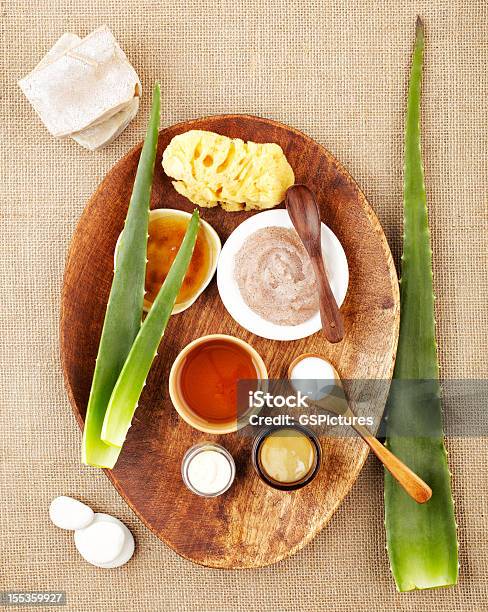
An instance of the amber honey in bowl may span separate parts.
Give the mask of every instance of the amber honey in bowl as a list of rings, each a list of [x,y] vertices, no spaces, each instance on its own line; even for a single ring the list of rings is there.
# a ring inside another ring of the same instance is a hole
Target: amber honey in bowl
[[[241,346],[232,341],[221,339],[215,339],[195,347],[187,356],[182,368],[180,376],[180,388],[183,399],[192,412],[210,423],[217,423],[226,422],[237,418],[237,386],[239,380],[257,379],[256,367],[250,354]]]
[[[245,342],[237,338],[218,334],[200,338],[185,347],[173,364],[169,382],[170,396],[177,411],[187,423],[200,430],[212,433],[226,433],[237,430],[242,425],[238,423],[246,414],[247,407],[239,395],[239,381],[245,381],[246,390],[251,384],[254,390],[267,375],[265,366],[257,352]]]
[[[149,235],[147,249],[147,259],[145,285],[146,293],[145,298],[150,304],[154,301],[167,275],[182,242],[190,220],[185,216],[168,214],[163,216],[156,216],[150,219],[148,231]],[[188,301],[197,293],[205,281],[210,269],[212,256],[210,244],[205,232],[205,228],[201,225],[197,238],[191,262],[176,301],[176,305]]]

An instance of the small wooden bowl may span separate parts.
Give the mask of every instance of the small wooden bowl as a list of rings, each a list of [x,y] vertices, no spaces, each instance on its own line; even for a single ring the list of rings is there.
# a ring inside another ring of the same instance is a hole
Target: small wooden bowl
[[[168,384],[169,386],[169,393],[173,406],[183,420],[192,427],[202,432],[216,435],[229,434],[237,431],[247,424],[247,419],[237,419],[220,423],[209,423],[197,415],[191,412],[181,396],[179,388],[179,376],[185,360],[190,352],[195,348],[212,340],[225,340],[234,343],[244,349],[251,358],[255,367],[258,378],[259,384],[268,378],[267,368],[263,360],[259,354],[251,345],[239,338],[222,334],[211,334],[196,339],[183,348],[173,363],[170,372]]]

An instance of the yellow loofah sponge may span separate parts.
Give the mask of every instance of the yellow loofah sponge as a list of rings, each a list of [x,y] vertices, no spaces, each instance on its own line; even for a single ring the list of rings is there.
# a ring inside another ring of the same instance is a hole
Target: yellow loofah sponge
[[[280,146],[274,143],[262,144],[233,139],[211,132],[199,130],[192,130],[173,138],[164,152],[162,162],[165,173],[176,180],[172,182],[176,190],[195,204],[204,207],[213,207],[220,204],[226,211],[233,211],[271,208],[283,201],[287,189],[294,184],[294,173]]]

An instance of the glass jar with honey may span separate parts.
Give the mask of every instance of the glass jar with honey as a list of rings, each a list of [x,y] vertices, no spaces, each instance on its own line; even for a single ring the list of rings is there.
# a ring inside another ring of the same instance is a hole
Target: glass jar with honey
[[[272,427],[262,430],[254,440],[252,455],[253,464],[260,478],[267,484],[275,489],[290,491],[298,489],[310,483],[316,476],[320,467],[322,459],[321,445],[316,435],[311,431],[301,426],[294,425],[283,427]]]

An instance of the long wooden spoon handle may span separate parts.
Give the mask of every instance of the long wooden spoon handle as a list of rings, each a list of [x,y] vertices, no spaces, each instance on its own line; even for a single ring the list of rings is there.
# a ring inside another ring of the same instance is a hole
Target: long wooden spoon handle
[[[321,320],[324,333],[329,341],[332,343],[340,342],[344,337],[344,331],[343,320],[329,284],[321,254],[311,257],[312,262],[316,276],[319,294],[319,303]]]
[[[395,455],[390,451],[365,428],[359,425],[354,425],[355,429],[369,446],[376,456],[407,493],[411,497],[417,502],[421,504],[426,502],[432,497],[432,491],[430,487]]]

